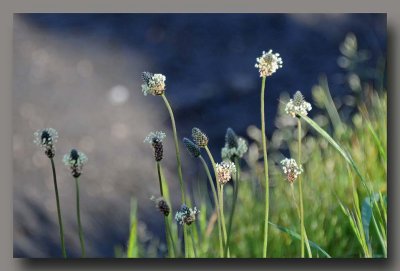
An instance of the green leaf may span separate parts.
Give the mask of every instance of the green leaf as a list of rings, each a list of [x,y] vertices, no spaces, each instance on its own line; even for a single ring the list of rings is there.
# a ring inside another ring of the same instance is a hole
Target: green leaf
[[[380,198],[378,193],[376,193],[371,197],[366,197],[363,201],[361,209],[362,224],[363,226],[365,237],[367,243],[370,244],[370,238],[369,234],[370,224],[373,213],[373,203],[379,200],[379,198]]]
[[[283,232],[288,234],[294,238],[298,240],[301,240],[301,236],[297,233],[285,227],[277,225],[271,222],[268,223],[273,226]],[[309,240],[308,242],[310,246],[320,252],[328,258],[331,258],[331,256],[324,250],[318,245],[316,243]]]

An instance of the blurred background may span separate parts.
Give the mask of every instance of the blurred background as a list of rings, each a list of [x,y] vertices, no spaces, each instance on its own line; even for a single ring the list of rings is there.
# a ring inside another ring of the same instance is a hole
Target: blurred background
[[[72,257],[78,257],[80,252],[75,213],[75,182],[62,162],[62,156],[74,147],[86,153],[89,159],[81,179],[81,214],[89,257],[115,257],[115,247],[125,247],[129,231],[130,198],[134,197],[138,203],[138,226],[139,242],[151,251],[144,256],[158,255],[163,249],[162,217],[154,210],[154,203],[148,198],[158,195],[158,183],[151,146],[143,141],[149,131],[166,131],[164,167],[166,176],[169,181],[174,210],[180,206],[175,154],[169,116],[160,97],[144,96],[141,91],[141,72],[146,71],[165,74],[167,87],[166,94],[174,110],[179,137],[189,137],[193,126],[201,128],[210,137],[210,148],[218,161],[227,127],[231,127],[247,140],[260,124],[259,110],[260,78],[254,64],[263,51],[271,49],[281,54],[284,67],[267,79],[266,98],[267,133],[270,138],[277,127],[275,120],[281,95],[286,92],[291,95],[299,89],[311,101],[313,87],[322,81],[329,83],[331,95],[346,122],[354,110],[353,92],[366,80],[373,88],[386,88],[385,80],[377,80],[376,70],[368,69],[386,57],[386,15],[382,14],[15,14],[14,19],[13,90],[14,215],[14,257],[58,257],[60,253],[57,216],[50,162],[33,142],[33,134],[36,130],[47,127],[55,128],[59,133],[55,160],[56,164],[68,253]],[[204,178],[200,164],[189,156],[181,144],[184,180],[188,183],[188,191],[195,191],[199,179]],[[350,62],[343,54],[343,40],[357,36],[360,63],[363,69],[356,77],[349,76]]]

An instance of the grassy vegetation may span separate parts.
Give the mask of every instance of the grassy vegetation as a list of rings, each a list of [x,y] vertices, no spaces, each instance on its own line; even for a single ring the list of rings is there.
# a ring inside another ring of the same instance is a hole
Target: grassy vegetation
[[[379,59],[376,68],[365,68],[366,52],[358,50],[355,35],[349,34],[340,48],[342,54],[338,60],[344,69],[343,77],[347,79],[351,94],[340,98],[331,96],[327,79],[322,75],[319,82],[312,90],[314,117],[300,116],[303,122],[301,132],[303,172],[301,176],[303,184],[304,223],[313,257],[387,257],[387,95],[384,87],[384,63]],[[265,189],[262,141],[262,132],[255,126],[250,126],[248,130],[249,150],[241,160],[235,162],[240,174],[240,178],[224,186],[224,201],[225,219],[233,218],[228,235],[229,257],[263,257],[265,202]],[[297,120],[285,114],[284,109],[289,98],[287,94],[282,94],[275,124],[277,128],[268,140],[269,193],[269,212],[268,257],[284,258],[301,256],[301,231],[296,206],[298,202],[298,185],[293,185],[293,192],[282,171],[279,162],[284,157],[298,157],[298,139]],[[190,225],[197,257],[220,257],[221,243],[217,221],[218,215],[207,188],[207,176],[204,172],[198,177],[199,183],[193,194],[196,203],[200,203],[200,215],[195,223]],[[237,203],[233,202],[237,192]],[[236,208],[232,216],[232,208]]]
[[[222,162],[209,150],[213,143],[202,130],[193,127],[192,134],[193,142],[186,137],[182,142],[203,171],[200,172],[190,194],[186,189],[182,172],[177,129],[172,108],[165,96],[165,75],[144,72],[142,89],[145,95],[162,96],[170,116],[174,139],[182,206],[171,208],[171,196],[169,183],[162,171],[163,139],[166,135],[162,131],[152,132],[145,139],[153,148],[161,197],[153,198],[156,206],[164,217],[164,221],[159,230],[165,233],[165,240],[155,239],[148,245],[141,244],[138,237],[137,206],[142,204],[132,199],[131,205],[129,234],[125,247],[116,247],[115,252],[116,257],[134,258],[139,257],[204,257],[208,258],[227,257],[271,257],[275,258],[310,257],[387,257],[387,96],[385,87],[385,65],[381,58],[373,68],[367,65],[367,53],[359,49],[354,35],[349,34],[339,48],[342,54],[338,60],[351,93],[341,97],[332,97],[326,77],[322,75],[318,84],[313,87],[311,105],[306,102],[300,92],[296,92],[293,99],[283,92],[278,102],[278,111],[276,119],[264,115],[264,94],[268,99],[268,93],[265,89],[266,77],[271,75],[282,66],[282,58],[271,50],[256,59],[261,78],[261,129],[253,125],[247,128],[247,141],[231,129],[227,129],[225,146],[221,146]],[[58,133],[50,128],[35,133],[35,141],[51,160],[56,194],[63,256],[67,256],[64,244],[55,168],[53,162]],[[84,154],[73,149],[64,159],[72,174],[77,180],[87,159]],[[276,128],[268,139],[265,133],[265,120],[274,121]],[[283,172],[281,161],[288,156],[292,162]],[[77,221],[80,226],[79,194],[77,181]],[[85,256],[83,233],[79,226],[79,235],[82,247],[82,256]],[[165,243],[165,250],[156,250],[159,243]],[[291,176],[286,169],[291,165],[295,170]],[[313,105],[312,118],[307,115]]]

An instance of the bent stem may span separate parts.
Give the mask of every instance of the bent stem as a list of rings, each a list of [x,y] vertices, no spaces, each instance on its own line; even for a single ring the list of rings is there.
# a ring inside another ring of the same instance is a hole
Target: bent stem
[[[301,257],[304,258],[305,254],[304,247],[306,245],[309,258],[312,258],[312,255],[307,236],[304,224],[304,212],[303,199],[302,186],[302,182],[301,173],[298,178],[299,184],[299,190],[300,210],[300,214],[301,234]],[[298,117],[298,162],[301,167],[301,121]]]
[[[65,247],[64,238],[63,226],[62,222],[61,211],[58,189],[56,176],[56,172],[53,158],[50,158],[52,168],[54,185],[55,189],[56,201],[58,216],[59,227],[61,243],[62,250],[62,254],[64,258],[67,258],[67,255]]]
[[[221,188],[219,184],[218,183],[218,178],[216,169],[216,165],[212,155],[208,147],[206,146],[205,145],[205,149],[211,161],[213,168],[216,180],[217,192],[218,193],[219,205],[220,214],[222,230],[223,234],[223,239],[224,247],[226,244],[227,234],[226,229],[224,216],[223,205],[223,196],[221,192]]]
[[[263,253],[263,257],[266,258],[267,256],[268,234],[269,207],[269,183],[268,168],[267,147],[265,127],[265,110],[264,106],[265,90],[265,86],[266,76],[262,77],[261,96],[261,123],[262,137],[262,141],[264,161],[265,186],[265,207],[264,230],[264,236]]]
[[[181,194],[181,199],[183,204],[186,204],[185,191],[182,172],[181,164],[181,160],[179,148],[178,138],[176,128],[175,120],[173,112],[169,102],[164,93],[163,95],[161,95],[169,113],[173,130],[175,146],[177,165],[178,175],[180,184]],[[187,231],[186,227],[183,227],[184,240],[185,248],[185,257],[188,257],[189,250],[188,252],[187,248]]]
[[[173,238],[171,230],[169,226],[168,220],[166,216],[164,214],[164,219],[166,230],[166,238],[168,249],[168,253],[171,258],[175,255],[176,255],[176,249]],[[161,166],[160,162],[157,161],[157,170],[159,182],[160,192],[161,196],[164,198],[163,188],[162,183],[161,170]]]
[[[234,158],[236,170],[236,177],[234,185],[234,190],[233,201],[229,219],[228,229],[227,236],[227,242],[225,248],[225,256],[227,255],[228,251],[231,233],[232,226],[233,222],[234,213],[235,213],[236,204],[238,196],[238,192],[240,173],[240,169],[238,156]]]
[[[85,245],[84,241],[83,232],[81,224],[80,209],[80,205],[79,186],[79,182],[78,178],[75,178],[76,188],[76,202],[77,218],[78,224],[79,236],[82,253],[82,257],[86,257],[85,249]]]
[[[218,233],[220,248],[220,257],[222,257],[224,256],[223,245],[221,229],[221,222],[220,217],[221,217],[220,213],[218,197],[216,191],[211,174],[207,165],[207,164],[202,156],[200,155],[199,157],[202,163],[207,175],[212,191],[214,199],[215,207],[217,211],[218,232]]]

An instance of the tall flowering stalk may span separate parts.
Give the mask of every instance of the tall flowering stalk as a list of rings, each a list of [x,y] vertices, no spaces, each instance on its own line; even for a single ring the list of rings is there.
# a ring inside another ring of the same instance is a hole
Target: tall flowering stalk
[[[176,212],[175,219],[180,225],[188,227],[189,233],[190,234],[193,248],[194,256],[197,257],[197,253],[195,243],[193,236],[193,233],[190,227],[191,224],[195,222],[197,215],[201,212],[196,208],[198,207],[190,208],[184,204],[183,203],[180,209],[180,210]]]
[[[273,53],[271,49],[267,52],[263,51],[262,55],[256,59],[257,63],[256,62],[255,67],[259,69],[260,77],[262,78],[261,95],[261,119],[262,141],[264,161],[265,187],[265,207],[264,230],[263,257],[265,258],[267,257],[268,241],[268,230],[269,208],[269,182],[268,169],[267,150],[267,146],[265,128],[265,112],[264,107],[265,87],[266,77],[271,75],[276,72],[277,69],[282,67],[282,59],[278,53]]]
[[[79,181],[79,178],[82,173],[83,165],[87,163],[87,157],[84,153],[79,151],[75,149],[71,149],[70,153],[64,155],[63,160],[64,164],[70,169],[71,173],[75,180],[76,192],[76,202],[77,218],[79,234],[80,244],[81,245],[82,257],[86,257],[85,246],[83,231],[81,223],[80,206]]]
[[[155,74],[148,72],[142,72],[142,78],[144,82],[142,85],[142,90],[144,95],[150,94],[154,96],[161,96],[169,113],[172,127],[173,131],[177,164],[177,168],[180,185],[181,193],[181,199],[182,203],[186,204],[185,189],[183,179],[181,161],[178,139],[174,115],[170,104],[165,94],[166,85],[165,83],[166,79],[165,75],[161,74]],[[185,226],[183,230],[184,235],[185,251],[185,257],[188,257],[187,244],[187,232]]]
[[[185,191],[181,166],[181,160],[177,133],[174,115],[172,109],[168,100],[165,95],[166,83],[165,85],[166,77],[161,74],[155,74],[147,72],[142,72],[142,76],[144,83],[142,86],[142,90],[145,96],[149,94],[156,96],[161,96],[165,104],[170,115],[173,130],[175,146],[178,174],[180,183],[182,202],[184,203],[186,202],[185,195]]]
[[[163,158],[163,144],[162,142],[165,137],[165,133],[161,131],[155,131],[157,132],[152,132],[146,137],[144,141],[152,145],[153,149],[154,158],[156,162],[159,185],[161,197],[156,199],[157,198],[152,197],[152,199],[156,204],[156,206],[164,216],[164,219],[166,231],[166,235],[168,250],[170,257],[173,257],[173,255],[176,255],[176,250],[171,230],[169,223],[167,218],[170,212],[170,208],[168,204],[164,198],[164,194],[162,182],[161,169],[161,165],[160,163]]]
[[[302,148],[301,139],[301,120],[299,115],[307,115],[312,108],[310,103],[306,102],[301,92],[299,90],[294,94],[293,99],[290,99],[286,106],[285,112],[293,117],[297,117],[298,133],[297,146],[298,144],[298,162],[301,169],[301,146]],[[304,207],[303,202],[302,183],[302,179],[299,173],[298,175],[299,190],[300,212],[301,236],[301,256],[303,259],[305,255],[304,246],[308,247],[307,248],[308,255],[311,259],[312,255],[311,250],[309,244],[306,231],[304,224]]]
[[[227,234],[225,221],[223,207],[223,203],[221,200],[222,195],[221,194],[221,186],[219,183],[219,181],[216,164],[214,159],[208,147],[208,142],[209,140],[206,134],[202,132],[199,128],[195,127],[192,130],[192,137],[197,146],[205,149],[207,153],[212,164],[215,176],[217,189],[218,201],[219,208],[220,212],[221,227],[223,236],[223,247],[225,247],[226,246]]]
[[[209,182],[212,192],[216,210],[217,212],[218,233],[220,249],[219,248],[220,256],[221,257],[225,256],[224,255],[222,236],[221,221],[220,217],[221,217],[218,198],[211,174],[206,162],[202,156],[200,147],[198,146],[188,138],[183,138],[183,142],[187,150],[190,154],[192,156],[195,158],[199,158],[201,161],[208,178]]]
[[[44,152],[46,156],[50,159],[51,163],[55,192],[58,217],[60,236],[62,252],[63,257],[66,258],[67,256],[64,240],[64,235],[60,203],[57,183],[56,172],[53,157],[54,159],[55,153],[55,144],[58,138],[58,134],[56,130],[52,128],[44,128],[46,129],[39,130],[34,133],[34,143],[40,147]]]
[[[236,176],[234,184],[234,190],[233,201],[231,210],[229,218],[227,233],[227,240],[224,251],[224,254],[227,255],[229,246],[231,231],[232,227],[233,219],[235,212],[236,204],[238,196],[240,175],[240,165],[239,161],[248,150],[248,146],[246,142],[243,138],[236,135],[232,128],[228,128],[225,137],[225,145],[221,151],[221,158],[224,160],[229,160],[235,163],[236,171]]]
[[[225,184],[232,179],[232,175],[234,175],[237,171],[234,163],[230,161],[223,161],[220,163],[215,164],[217,179],[218,186],[220,187],[219,192],[220,192],[219,197],[219,201],[221,213],[223,227],[225,228],[225,245],[224,256],[226,257],[230,257],[229,253],[228,240],[227,234],[225,226],[224,211],[224,194],[223,189]]]

